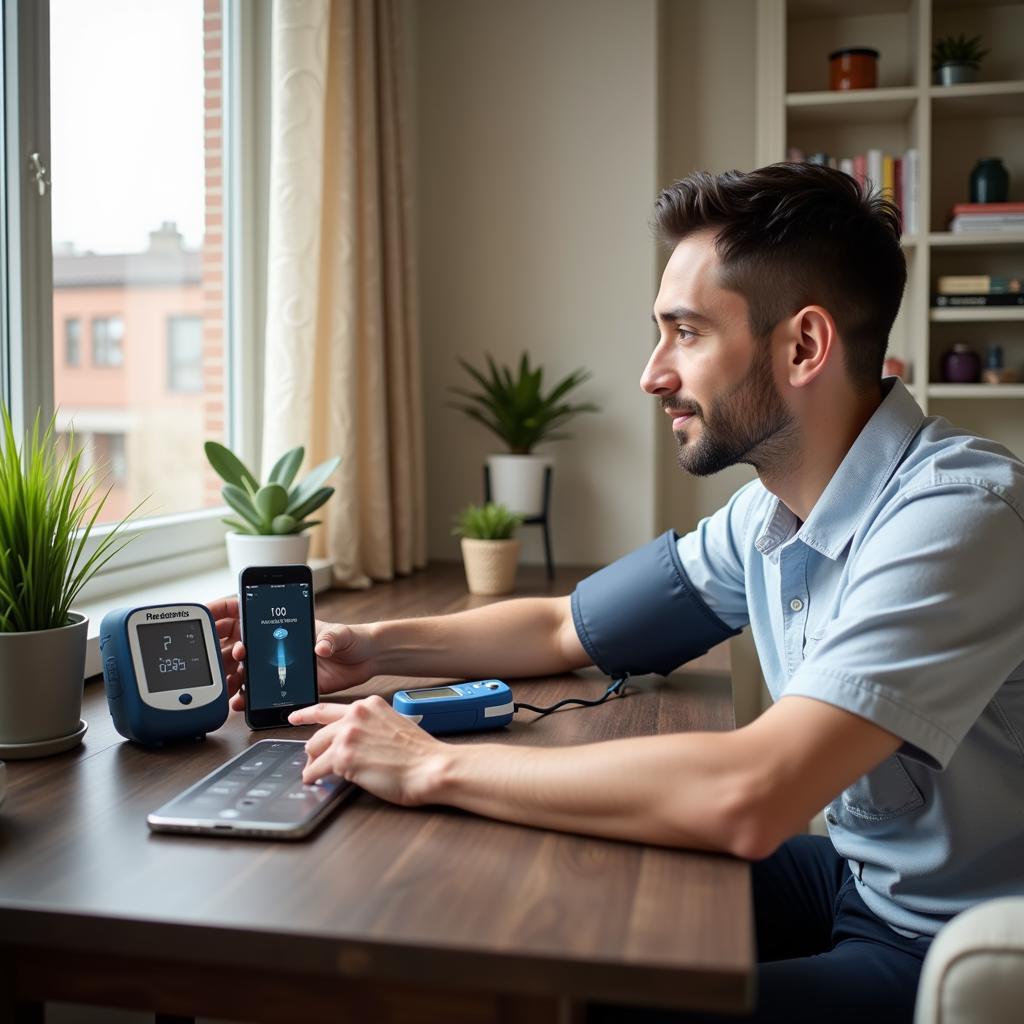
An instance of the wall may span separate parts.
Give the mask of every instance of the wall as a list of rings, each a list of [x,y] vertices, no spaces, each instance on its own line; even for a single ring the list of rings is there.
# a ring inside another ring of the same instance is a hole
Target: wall
[[[553,502],[555,559],[562,564],[606,562],[651,538],[655,527],[654,442],[655,411],[637,383],[651,344],[649,319],[655,280],[655,248],[647,225],[657,179],[657,6],[655,0],[519,0],[431,0],[417,9],[416,31],[419,275],[424,372],[430,558],[458,558],[450,530],[453,513],[468,501],[482,500],[482,464],[487,452],[502,450],[483,429],[449,406],[448,386],[468,383],[456,360],[460,355],[479,365],[486,351],[505,361],[516,360],[525,347],[555,378],[584,365],[594,373],[579,395],[602,406],[603,413],[579,417],[569,429],[575,438],[542,447],[556,458]],[[523,530],[525,559],[541,560],[538,529]]]
[[[753,0],[661,0],[659,30],[659,184],[663,186],[695,170],[721,171],[753,169],[755,162],[756,7]],[[657,437],[656,531],[674,527],[684,532],[723,504],[735,490],[754,475],[750,467],[738,466],[702,480],[682,473],[675,462],[675,444],[670,432],[662,428]],[[659,253],[659,274],[667,254]]]

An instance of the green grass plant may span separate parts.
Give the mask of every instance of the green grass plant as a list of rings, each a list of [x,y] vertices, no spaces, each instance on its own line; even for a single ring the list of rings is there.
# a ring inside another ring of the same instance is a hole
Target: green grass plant
[[[522,517],[513,513],[503,504],[489,503],[485,505],[468,505],[457,516],[457,525],[452,529],[452,534],[470,539],[487,540],[504,540],[512,538],[516,530],[523,522]]]
[[[81,472],[82,451],[75,452],[73,434],[62,445],[52,416],[44,431],[38,414],[20,449],[8,409],[2,406],[0,465],[0,633],[37,631],[67,626],[71,607],[86,582],[132,538],[123,536],[123,529],[135,509],[106,533],[89,553],[89,538],[111,488],[103,490],[96,466]]]

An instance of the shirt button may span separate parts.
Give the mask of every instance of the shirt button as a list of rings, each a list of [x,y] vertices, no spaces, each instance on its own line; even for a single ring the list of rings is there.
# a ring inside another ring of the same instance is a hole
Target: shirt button
[[[797,612],[801,611],[804,605],[802,600],[798,598],[793,598],[790,602],[790,607],[792,611]]]

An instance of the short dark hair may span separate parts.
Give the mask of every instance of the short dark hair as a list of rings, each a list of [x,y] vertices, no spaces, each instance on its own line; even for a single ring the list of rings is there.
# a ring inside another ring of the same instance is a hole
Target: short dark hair
[[[906,282],[906,263],[900,243],[900,219],[895,206],[876,192],[864,191],[851,175],[823,166],[803,163],[777,163],[750,172],[694,173],[663,190],[655,202],[654,228],[658,236],[673,247],[690,234],[705,229],[715,230],[715,248],[721,264],[721,285],[746,297],[752,334],[764,340],[778,322],[808,303],[820,304],[831,312],[844,344],[847,372],[859,391],[878,385],[890,330],[897,314]]]

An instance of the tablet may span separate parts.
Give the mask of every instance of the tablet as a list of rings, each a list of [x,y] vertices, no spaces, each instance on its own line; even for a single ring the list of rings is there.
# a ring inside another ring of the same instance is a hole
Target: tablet
[[[298,839],[307,835],[354,789],[354,785],[336,776],[326,776],[313,785],[304,785],[300,777],[307,762],[304,740],[267,740],[258,741],[146,817],[152,831],[222,836]]]

